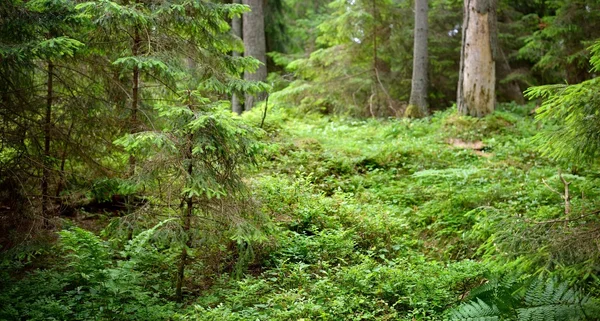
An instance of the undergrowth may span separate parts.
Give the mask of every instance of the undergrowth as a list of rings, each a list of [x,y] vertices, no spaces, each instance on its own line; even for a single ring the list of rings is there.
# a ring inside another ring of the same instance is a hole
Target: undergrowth
[[[83,301],[105,307],[99,318],[118,317],[129,312],[128,304],[161,307],[157,319],[208,320],[444,320],[453,315],[469,317],[469,313],[517,313],[528,306],[513,305],[505,309],[496,299],[473,296],[478,286],[506,284],[487,276],[491,273],[507,273],[543,281],[526,283],[534,290],[546,283],[582,302],[600,294],[598,247],[600,221],[597,214],[600,180],[597,168],[579,168],[551,161],[538,153],[530,138],[545,127],[528,115],[529,107],[507,106],[482,120],[459,116],[451,109],[421,120],[365,120],[297,114],[292,110],[270,109],[265,122],[265,139],[268,143],[257,168],[246,178],[259,210],[271,219],[263,227],[271,245],[247,261],[246,271],[216,275],[206,287],[188,294],[186,305],[175,306],[170,301],[168,265],[155,265],[156,260],[174,260],[164,245],[154,242],[106,242],[77,230],[61,233],[62,249],[67,250],[68,266],[36,272],[18,280],[13,278],[1,301],[12,303],[1,316],[35,316],[16,302],[19,291],[31,292],[35,284],[43,284],[41,294],[33,299],[40,309],[56,309],[54,317],[80,315],[88,309],[75,303]],[[240,260],[239,245],[250,251],[259,251],[257,244],[238,242],[238,249],[220,248],[218,252]],[[527,298],[525,305],[539,301],[521,285],[521,292],[510,292],[513,298]],[[257,109],[244,116],[246,123],[260,124],[263,111]],[[569,212],[564,210],[563,180],[570,182]],[[114,286],[119,290],[113,296],[122,307],[118,309],[105,300]],[[85,240],[90,244],[86,249],[73,247]],[[137,243],[139,255],[129,254]],[[461,310],[453,310],[470,299]]]

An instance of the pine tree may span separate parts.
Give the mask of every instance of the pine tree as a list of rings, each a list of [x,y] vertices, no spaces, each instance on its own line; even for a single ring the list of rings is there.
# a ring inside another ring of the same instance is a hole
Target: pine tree
[[[69,101],[77,98],[69,96],[66,92],[74,84],[68,76],[69,72],[61,64],[83,47],[83,43],[71,37],[83,23],[75,10],[73,1],[61,1],[39,0],[24,3],[17,1],[7,1],[0,8],[3,12],[2,27],[2,43],[8,46],[0,48],[0,72],[2,80],[1,98],[4,112],[1,116],[3,124],[0,153],[9,153],[9,159],[13,158],[9,177],[29,172],[29,176],[38,171],[40,179],[39,191],[41,212],[47,225],[48,219],[54,212],[51,200],[50,184],[56,173],[55,155],[53,146],[60,132],[60,123],[54,119],[59,113],[56,105],[69,106]],[[36,90],[41,87],[45,88],[41,92]]]

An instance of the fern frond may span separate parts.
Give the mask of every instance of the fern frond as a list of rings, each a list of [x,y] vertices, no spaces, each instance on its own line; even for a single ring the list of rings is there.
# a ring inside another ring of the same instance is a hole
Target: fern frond
[[[523,287],[523,280],[516,275],[508,273],[510,274],[504,274],[500,276],[492,276],[488,278],[488,282],[470,291],[469,300],[480,299],[486,302],[493,302],[501,312],[508,312],[512,310],[515,302],[520,301],[522,297],[521,290]]]
[[[496,306],[497,305],[489,305],[480,299],[477,299],[477,301],[471,301],[463,304],[451,312],[451,319],[459,321],[495,321],[500,320],[500,312]]]
[[[520,321],[570,320],[585,320],[592,315],[595,304],[591,298],[580,291],[570,286],[565,282],[559,282],[553,279],[545,281],[539,280],[532,283],[525,296],[524,307],[516,309]]]

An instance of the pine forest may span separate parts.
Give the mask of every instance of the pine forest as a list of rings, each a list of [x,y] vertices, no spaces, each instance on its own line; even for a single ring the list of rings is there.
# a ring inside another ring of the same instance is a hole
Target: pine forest
[[[0,321],[26,320],[253,321],[365,320],[550,321],[600,320],[600,0],[0,0]]]

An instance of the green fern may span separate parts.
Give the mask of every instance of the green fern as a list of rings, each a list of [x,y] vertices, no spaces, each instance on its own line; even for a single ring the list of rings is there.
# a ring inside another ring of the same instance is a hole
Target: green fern
[[[451,320],[507,320],[530,321],[552,321],[598,320],[596,316],[600,315],[599,301],[571,286],[566,282],[560,282],[554,279],[535,279],[531,281],[522,281],[514,275],[505,275],[500,277],[493,278],[485,284],[473,290],[469,296],[471,300],[450,312]]]
[[[552,279],[547,281],[537,280],[531,283],[524,298],[524,306],[516,309],[518,315],[518,319],[524,321],[569,320],[586,320],[593,316],[597,315],[596,302],[591,298],[575,288],[571,287],[565,282],[560,282]]]
[[[500,317],[501,314],[498,308],[494,305],[489,305],[480,299],[477,299],[477,301],[471,301],[464,304],[459,307],[451,312],[451,316],[452,320],[469,321],[494,321],[501,320]]]
[[[507,274],[504,274],[498,277],[489,277],[489,281],[483,285],[472,290],[469,296],[470,299],[480,299],[486,302],[493,302],[503,314],[510,314],[512,309],[513,301],[521,299],[523,295],[524,279],[512,273]]]

